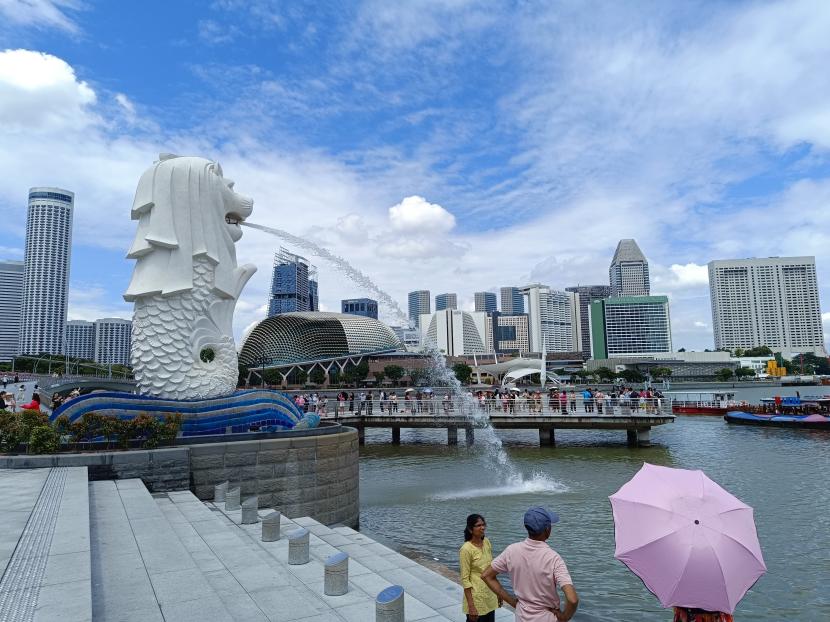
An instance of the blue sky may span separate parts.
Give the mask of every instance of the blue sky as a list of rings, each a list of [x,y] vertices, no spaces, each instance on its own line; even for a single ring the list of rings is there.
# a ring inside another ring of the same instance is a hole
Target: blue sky
[[[822,1],[766,2],[395,2],[314,3],[226,0],[211,2],[98,2],[74,0],[0,0],[0,220],[3,224],[0,257],[22,256],[26,190],[33,185],[59,185],[77,192],[69,317],[128,316],[131,308],[120,299],[132,268],[123,256],[135,229],[128,214],[138,176],[163,150],[217,158],[240,191],[256,199],[252,220],[310,237],[350,260],[402,302],[410,289],[458,292],[461,303],[472,307],[472,292],[538,280],[555,287],[607,282],[607,268],[618,238],[635,237],[651,263],[655,291],[671,295],[675,346],[699,350],[713,345],[705,265],[710,259],[779,255],[816,255],[823,308],[830,311],[830,71],[830,5]],[[275,239],[247,229],[237,253],[260,268],[239,302],[237,332],[263,315]],[[333,269],[319,263],[323,307],[336,310],[340,299],[362,294]]]

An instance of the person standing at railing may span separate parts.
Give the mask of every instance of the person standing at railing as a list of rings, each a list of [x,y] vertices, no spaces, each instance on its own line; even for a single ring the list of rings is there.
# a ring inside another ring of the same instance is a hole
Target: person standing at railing
[[[605,396],[599,388],[595,392],[593,397],[596,405],[597,414],[602,415],[603,413],[603,407]]]
[[[390,397],[390,401],[392,410],[392,412],[397,414],[398,412],[398,400],[397,396],[395,392],[393,392]]]
[[[355,397],[354,392],[349,392],[348,398],[349,404],[348,408],[350,413],[354,413],[354,407]]]
[[[324,393],[318,398],[317,407],[317,411],[318,415],[322,418],[327,416],[327,399]]]
[[[366,394],[362,391],[360,391],[358,397],[358,406],[357,415],[361,415],[365,406],[366,402]]]
[[[372,416],[373,412],[373,403],[374,399],[372,391],[368,391],[365,398],[367,410],[367,416]]]
[[[568,402],[569,412],[574,413],[576,412],[576,394],[574,389],[571,390],[568,396]]]
[[[567,411],[567,392],[563,389],[559,394],[559,403],[561,414],[565,415]]]
[[[385,391],[381,390],[379,394],[379,404],[380,412],[383,413],[386,400],[387,400],[387,395]]]

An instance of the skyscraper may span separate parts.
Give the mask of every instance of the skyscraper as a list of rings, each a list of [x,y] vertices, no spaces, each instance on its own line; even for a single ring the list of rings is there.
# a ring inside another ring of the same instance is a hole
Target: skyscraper
[[[22,261],[10,261],[0,261],[0,362],[10,361],[18,352],[22,300],[24,265]]]
[[[424,314],[419,321],[422,327],[421,334],[421,345],[427,348],[434,348],[448,356],[455,356],[485,353],[485,336],[487,315],[477,311],[472,313],[451,309],[444,309],[431,314]]]
[[[825,349],[815,263],[815,257],[774,257],[765,259],[715,260],[708,264],[711,303],[715,349],[750,348],[765,345],[777,351],[792,352],[812,352],[821,356],[826,355]]]
[[[590,307],[591,323],[592,358],[601,359],[622,355],[672,352],[671,329],[668,298],[664,296],[618,296],[592,302]]]
[[[420,315],[431,314],[431,296],[429,290],[418,290],[408,293],[408,313],[411,326],[418,329],[420,328]]]
[[[359,298],[357,299],[351,299],[341,300],[341,312],[347,314],[358,315],[378,319],[378,301],[367,298]]]
[[[319,307],[317,272],[316,268],[303,257],[291,253],[281,247],[275,255],[270,294],[268,316],[270,317],[288,312],[317,311]]]
[[[126,365],[130,364],[131,328],[132,324],[130,320],[118,318],[103,318],[95,321],[95,354],[94,359],[97,363]]]
[[[489,292],[477,292],[474,294],[475,308],[475,312],[482,312],[491,313],[497,311],[497,298],[495,293]]]
[[[521,288],[515,287],[503,287],[500,289],[501,305],[501,312],[505,314],[520,314],[524,313],[524,299]]]
[[[67,310],[74,202],[74,193],[57,188],[37,187],[29,190],[24,262],[23,289],[19,349],[20,354],[63,353],[64,349],[63,341]]]
[[[71,320],[66,323],[65,331],[67,348],[66,353],[68,356],[88,360],[94,360],[95,356],[95,323],[81,320]]]
[[[602,285],[592,285],[590,286],[576,286],[566,288],[566,291],[578,294],[580,315],[581,343],[579,344],[584,358],[591,358],[590,313],[590,305],[593,301],[611,297],[611,287]]]
[[[612,290],[611,295],[616,296],[646,296],[650,294],[650,283],[648,262],[634,239],[622,239],[618,244],[609,269],[610,286]]]
[[[528,297],[528,321],[530,348],[532,352],[572,352],[581,341],[578,294],[570,293],[554,290],[547,286],[539,284],[531,284],[520,289]]]
[[[457,295],[454,293],[445,293],[436,295],[435,300],[435,305],[436,311],[440,311],[449,309],[452,310],[457,310]]]

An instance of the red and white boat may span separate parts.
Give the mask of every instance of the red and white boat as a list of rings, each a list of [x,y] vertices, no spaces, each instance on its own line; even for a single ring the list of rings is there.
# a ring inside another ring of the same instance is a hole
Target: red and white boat
[[[680,415],[725,416],[728,411],[734,410],[741,405],[734,401],[734,393],[726,392],[711,392],[707,393],[683,393],[677,394],[677,397],[669,396],[673,398],[672,407],[673,414]]]

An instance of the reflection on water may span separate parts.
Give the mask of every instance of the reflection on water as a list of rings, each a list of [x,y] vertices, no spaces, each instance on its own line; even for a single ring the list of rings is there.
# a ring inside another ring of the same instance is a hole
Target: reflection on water
[[[512,460],[525,476],[525,490],[501,486],[484,464],[485,454],[463,446],[446,447],[446,431],[403,430],[401,446],[389,446],[389,430],[367,430],[367,445],[361,449],[361,530],[400,549],[412,549],[455,569],[466,515],[478,511],[487,518],[489,535],[497,552],[523,536],[522,514],[529,505],[544,504],[560,513],[561,519],[550,541],[568,563],[582,602],[579,620],[663,621],[671,617],[633,574],[613,558],[614,536],[609,496],[636,473],[644,461],[683,468],[700,468],[732,493],[754,507],[759,536],[769,570],[738,607],[736,620],[830,620],[830,537],[825,523],[830,501],[827,473],[830,465],[830,433],[732,426],[719,418],[681,417],[675,423],[652,430],[652,448],[628,449],[624,432],[557,431],[557,448],[539,447],[537,431],[499,431]]]

